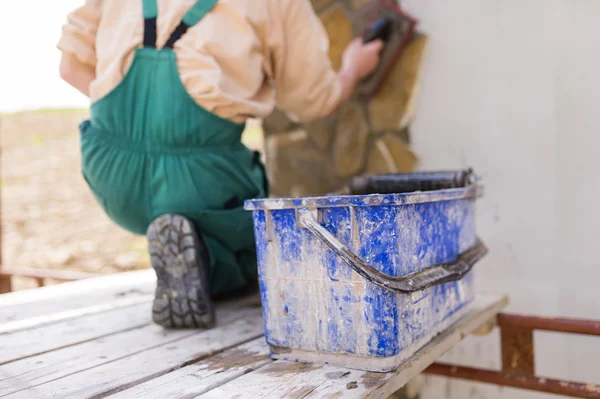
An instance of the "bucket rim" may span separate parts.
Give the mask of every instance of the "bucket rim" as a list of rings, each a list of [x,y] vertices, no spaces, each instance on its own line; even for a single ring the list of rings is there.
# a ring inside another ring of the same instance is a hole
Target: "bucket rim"
[[[305,208],[322,208],[345,207],[398,206],[414,204],[447,201],[463,199],[473,199],[483,195],[483,186],[479,185],[473,185],[465,187],[428,191],[419,191],[407,193],[389,194],[347,195],[337,195],[291,198],[271,198],[246,200],[244,203],[244,209],[248,211],[267,210],[275,210]]]

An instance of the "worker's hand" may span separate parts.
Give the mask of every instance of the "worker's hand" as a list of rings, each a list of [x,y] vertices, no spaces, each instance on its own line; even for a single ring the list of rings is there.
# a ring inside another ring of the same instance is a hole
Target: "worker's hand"
[[[350,99],[358,83],[374,71],[379,61],[379,54],[383,46],[383,41],[379,40],[374,41],[364,44],[362,38],[357,38],[350,43],[345,50],[342,61],[342,65],[337,77],[339,86],[341,87],[341,93],[338,106],[333,112]]]
[[[374,41],[364,44],[362,38],[357,38],[350,43],[345,50],[342,62],[342,70],[351,70],[357,76],[355,76],[358,81],[362,80],[373,72],[379,63],[379,55],[384,43],[380,40]]]

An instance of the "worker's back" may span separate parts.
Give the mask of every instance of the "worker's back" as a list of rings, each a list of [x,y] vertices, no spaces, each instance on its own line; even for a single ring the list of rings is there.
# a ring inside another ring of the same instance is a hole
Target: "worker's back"
[[[105,135],[118,136],[121,144],[139,145],[149,151],[211,151],[235,150],[241,147],[241,136],[244,126],[221,118],[199,106],[183,87],[177,71],[175,52],[169,48],[158,49],[150,47],[135,50],[135,60],[121,83],[106,96],[91,105],[91,125]]]
[[[190,28],[174,45],[179,75],[186,90],[196,103],[214,114],[240,124],[249,118],[262,118],[270,114],[275,106],[276,97],[279,106],[302,118],[313,119],[327,115],[336,107],[339,100],[339,91],[327,55],[327,37],[319,20],[312,10],[309,0],[220,0],[198,24]],[[95,102],[109,94],[122,80],[131,64],[135,50],[142,46],[144,31],[143,9],[142,0],[88,0],[86,4],[71,14],[58,47],[64,52],[73,54],[82,63],[94,68],[96,77],[90,86],[90,100]],[[157,0],[156,47],[162,48],[187,11],[195,4],[195,0]],[[316,53],[306,49],[320,49]]]

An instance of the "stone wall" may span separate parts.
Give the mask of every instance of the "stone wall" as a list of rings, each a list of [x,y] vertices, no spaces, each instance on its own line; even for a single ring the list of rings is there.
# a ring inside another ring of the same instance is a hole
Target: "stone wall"
[[[422,33],[416,32],[407,44],[381,88],[374,97],[355,96],[328,119],[305,124],[297,122],[280,110],[276,111],[262,122],[265,135],[265,155],[273,196],[297,196],[320,195],[342,190],[351,177],[364,174],[373,174],[412,171],[417,163],[417,158],[410,146],[410,127],[415,111],[415,106],[427,43],[427,39]],[[330,39],[329,55],[334,69],[339,70],[343,52],[347,44],[362,31],[362,26],[366,13],[377,3],[364,0],[313,0],[313,6],[322,20]]]

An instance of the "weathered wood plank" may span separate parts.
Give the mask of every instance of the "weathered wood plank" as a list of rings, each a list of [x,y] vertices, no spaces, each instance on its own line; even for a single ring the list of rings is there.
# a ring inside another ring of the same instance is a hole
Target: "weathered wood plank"
[[[81,398],[94,397],[108,393],[117,392],[161,375],[199,359],[206,357],[230,347],[255,338],[262,334],[262,320],[259,307],[234,308],[230,307],[222,307],[217,310],[218,326],[210,330],[166,330],[154,325],[116,334],[53,352],[10,363],[0,367],[0,396],[9,394],[9,398],[25,397],[30,398],[46,398],[51,396]]]
[[[72,309],[31,318],[0,324],[0,334],[16,332],[43,326],[46,327],[53,324],[63,322],[80,317],[91,315],[117,309],[126,308],[136,305],[148,303],[152,300],[153,295],[142,295],[137,291],[130,294],[128,293],[124,294],[122,298],[111,302],[80,308]]]
[[[167,334],[158,326],[151,325],[146,327],[109,336],[66,348],[17,361],[0,366],[0,396],[10,394],[31,388],[93,367],[144,351],[152,347],[170,344],[194,334],[189,331],[179,331]]]
[[[263,325],[260,309],[254,308],[232,313],[234,320],[217,328],[196,333],[178,341],[141,351],[108,363],[89,368],[81,371],[18,393],[30,399],[45,399],[53,396],[65,399],[102,398],[151,380],[187,365],[201,360],[259,337],[263,334]],[[10,395],[6,398],[22,397]]]
[[[508,301],[506,297],[494,296],[481,296],[474,303],[470,312],[459,322],[437,337],[397,370],[391,373],[373,373],[321,365],[280,361],[274,362],[199,396],[203,398],[279,398],[283,397],[322,398],[385,398],[399,389],[428,366],[449,350],[466,336],[496,316]]]
[[[6,267],[4,264],[0,271],[0,277],[5,276],[16,276],[40,279],[49,279],[61,282],[67,282],[80,280],[84,279],[101,277],[101,275],[92,273],[52,269],[45,269],[29,267]]]
[[[0,332],[8,332],[63,320],[82,315],[105,311],[113,307],[130,306],[136,303],[142,303],[151,298],[154,292],[156,279],[153,269],[123,273],[57,285],[50,286],[0,295]]]
[[[214,356],[208,358],[198,363],[187,366],[111,396],[110,399],[150,399],[181,398],[195,397],[272,362],[269,356],[269,350],[263,336]]]
[[[0,365],[33,356],[85,342],[93,339],[144,326],[151,323],[151,304],[148,302],[143,304],[131,306],[130,308],[120,308],[71,319],[63,322],[10,333],[0,334]]]
[[[106,275],[95,278],[71,282],[63,284],[51,285],[39,288],[14,292],[6,294],[0,296],[0,309],[21,304],[34,303],[59,298],[81,296],[84,298],[95,291],[111,291],[118,292],[141,285],[143,286],[156,281],[155,272],[151,269],[142,270]]]
[[[305,363],[296,363],[284,361],[275,361],[261,368],[205,393],[192,397],[211,398],[303,398],[326,381],[322,373],[316,374],[312,371],[324,369],[321,365]],[[331,372],[346,376],[349,370],[332,368]]]
[[[229,324],[239,319],[260,314],[260,309],[256,307],[235,309],[230,306],[221,306],[217,311],[219,326],[209,332],[198,330],[166,330],[154,324],[104,337],[55,351],[16,361],[0,366],[0,396],[26,390],[55,380],[109,363],[111,364],[106,369],[106,377],[111,377],[112,368],[118,360],[141,354],[153,348],[160,348],[158,352],[178,353],[172,349],[179,347],[175,343],[192,336],[217,338],[224,340],[229,332]],[[129,373],[142,371],[146,369],[146,364],[141,363],[133,366]],[[188,346],[185,350],[193,352],[203,346]],[[123,370],[114,370],[116,378]],[[154,359],[159,366],[163,359]],[[96,380],[98,376],[94,376],[91,380]]]

